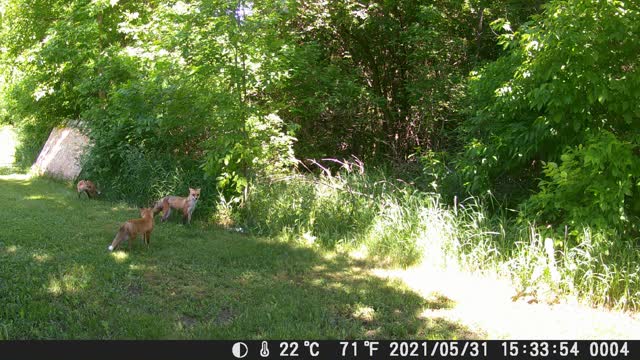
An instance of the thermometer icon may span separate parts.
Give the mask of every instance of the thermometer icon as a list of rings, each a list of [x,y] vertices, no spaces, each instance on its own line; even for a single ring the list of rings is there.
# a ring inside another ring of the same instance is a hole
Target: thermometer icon
[[[267,341],[262,341],[260,353],[260,356],[264,357],[268,357],[269,355],[269,351]]]

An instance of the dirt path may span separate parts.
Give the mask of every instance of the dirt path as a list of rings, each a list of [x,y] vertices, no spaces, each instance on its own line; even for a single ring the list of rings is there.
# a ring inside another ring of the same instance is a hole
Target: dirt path
[[[433,320],[442,319],[460,324],[469,329],[472,337],[493,339],[640,339],[640,313],[631,314],[591,308],[574,302],[553,305],[541,304],[530,304],[523,301],[512,301],[515,290],[507,281],[463,272],[432,269],[426,266],[422,266],[405,270],[395,270],[377,269],[372,272],[382,278],[399,278],[415,291],[428,299],[452,302],[452,307],[425,311],[420,316]]]

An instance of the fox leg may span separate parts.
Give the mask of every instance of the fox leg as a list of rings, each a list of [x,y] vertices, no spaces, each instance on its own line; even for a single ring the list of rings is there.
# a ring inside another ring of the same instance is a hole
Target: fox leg
[[[183,224],[190,224],[191,217],[191,213],[189,208],[185,203],[185,205],[182,210],[183,212]]]
[[[135,240],[137,236],[135,233],[133,234],[129,237],[129,252],[131,252],[132,248],[132,244]]]
[[[169,207],[163,211],[163,215],[161,219],[161,221],[166,222],[169,217],[171,213],[171,208]]]
[[[168,202],[168,201],[165,200],[163,203],[163,215],[161,219],[161,221],[165,222],[169,217],[171,213],[171,207]]]
[[[147,246],[147,248],[150,242],[150,236],[151,232],[146,232],[145,235],[145,242]]]

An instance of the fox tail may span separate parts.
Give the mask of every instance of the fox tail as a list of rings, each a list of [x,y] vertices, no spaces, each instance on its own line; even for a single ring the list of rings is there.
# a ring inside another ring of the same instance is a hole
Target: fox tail
[[[125,240],[126,236],[126,225],[122,225],[119,230],[111,244],[108,248],[109,251],[113,251],[119,244],[122,240]]]

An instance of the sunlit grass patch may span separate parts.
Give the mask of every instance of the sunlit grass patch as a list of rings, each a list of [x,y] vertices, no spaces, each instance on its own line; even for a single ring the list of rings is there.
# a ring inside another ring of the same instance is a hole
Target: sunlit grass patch
[[[23,185],[27,185],[30,184],[26,181],[28,181],[33,177],[29,174],[15,173],[10,173],[12,174],[2,175],[0,173],[0,180],[6,180],[13,181],[17,180],[22,182]]]
[[[366,322],[370,322],[374,321],[376,313],[375,311],[376,310],[371,307],[366,305],[361,304],[357,304],[352,314],[353,317],[361,321]]]
[[[129,258],[129,254],[126,252],[122,250],[116,250],[112,252],[111,251],[110,256],[113,258],[119,263],[121,263],[125,261]]]
[[[30,195],[32,196],[27,196],[23,198],[26,200],[54,200],[55,198],[50,196],[40,195]]]
[[[49,254],[40,252],[35,252],[37,253],[33,253],[32,256],[37,262],[42,263],[49,261],[52,257]]]
[[[117,204],[116,204],[110,208],[112,212],[113,211],[119,211],[131,209],[129,208],[131,207],[123,203],[119,203]]]
[[[47,287],[47,291],[51,294],[56,296],[64,294],[74,294],[83,290],[84,290],[90,280],[90,276],[86,267],[82,266],[75,266],[58,275],[50,275],[49,281]]]

